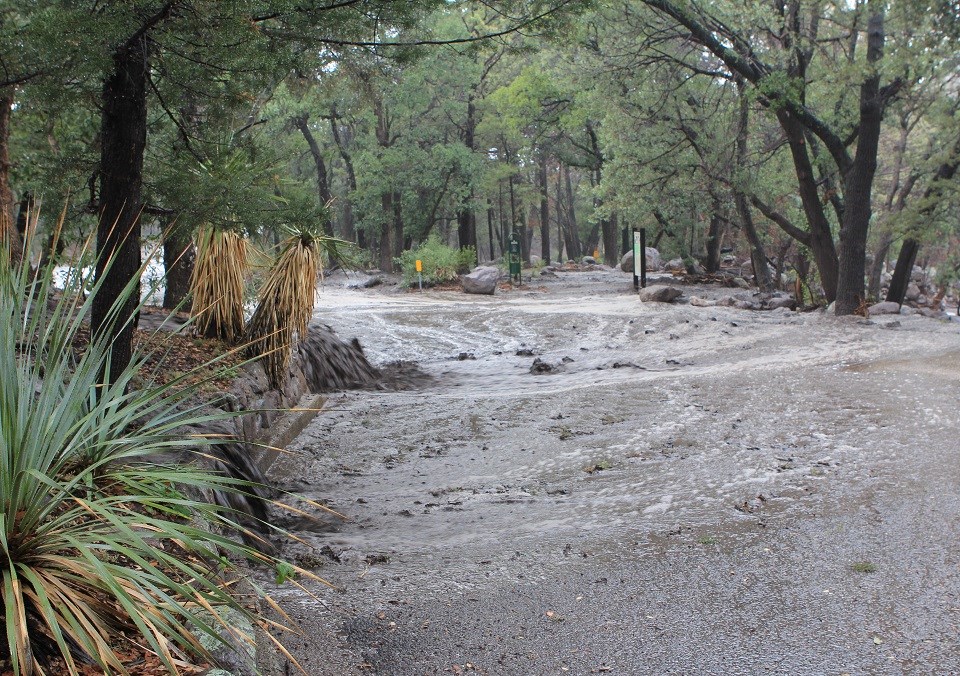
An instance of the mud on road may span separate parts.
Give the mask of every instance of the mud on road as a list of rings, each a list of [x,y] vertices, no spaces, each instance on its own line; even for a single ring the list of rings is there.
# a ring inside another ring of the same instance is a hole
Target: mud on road
[[[838,674],[960,673],[960,489],[960,324],[915,316],[839,319],[820,313],[765,312],[639,302],[624,273],[571,273],[492,297],[350,289],[333,282],[321,294],[316,315],[346,338],[358,337],[372,362],[416,361],[427,376],[419,390],[333,395],[324,411],[273,468],[274,480],[346,515],[326,532],[300,533],[311,546],[289,545],[284,554],[330,581],[339,591],[315,588],[319,602],[285,585],[274,592],[308,634],[286,642],[309,673],[664,674]],[[728,294],[729,290],[684,288],[686,296]],[[547,367],[530,373],[535,359]]]

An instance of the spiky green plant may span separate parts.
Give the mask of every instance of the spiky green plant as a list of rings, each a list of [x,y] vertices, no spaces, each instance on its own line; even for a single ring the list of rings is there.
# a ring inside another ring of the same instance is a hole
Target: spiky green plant
[[[188,384],[186,375],[165,385],[139,384],[146,356],[136,352],[129,367],[102,385],[111,347],[95,335],[81,352],[75,346],[97,285],[89,297],[55,293],[50,272],[33,272],[2,254],[0,262],[0,586],[6,630],[0,638],[0,671],[7,667],[16,675],[78,673],[82,660],[92,661],[107,673],[128,673],[116,652],[137,645],[153,651],[171,673],[179,673],[180,666],[210,657],[200,640],[202,634],[222,640],[230,626],[223,613],[228,609],[251,617],[250,611],[233,598],[222,576],[223,566],[235,572],[230,555],[276,562],[227,536],[240,529],[230,511],[197,498],[206,491],[245,492],[245,483],[206,470],[183,459],[222,439],[183,435],[185,426],[201,426],[220,416],[189,402],[203,383]]]
[[[248,253],[246,240],[238,233],[205,225],[197,234],[197,256],[191,280],[192,310],[195,331],[200,335],[233,343],[242,336],[244,324],[243,310],[244,276],[246,272]]]
[[[288,231],[289,235],[280,245],[280,252],[260,291],[258,304],[245,332],[246,352],[250,358],[260,358],[272,387],[283,387],[289,365],[295,335],[304,335],[313,313],[318,275],[322,275],[324,254],[339,260],[344,260],[344,248],[351,246],[348,242],[325,236],[316,228],[302,228]]]

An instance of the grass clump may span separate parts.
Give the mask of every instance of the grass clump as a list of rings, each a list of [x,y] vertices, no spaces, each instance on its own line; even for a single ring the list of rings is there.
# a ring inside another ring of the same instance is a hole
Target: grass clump
[[[401,268],[401,283],[411,287],[418,283],[418,274],[416,268],[416,261],[421,259],[423,282],[431,286],[456,281],[459,274],[468,272],[476,265],[477,257],[476,248],[471,246],[457,249],[442,244],[436,235],[432,235],[416,249],[404,251],[397,260]]]
[[[877,572],[878,568],[877,565],[869,561],[858,561],[851,564],[851,568],[855,573],[868,574]]]

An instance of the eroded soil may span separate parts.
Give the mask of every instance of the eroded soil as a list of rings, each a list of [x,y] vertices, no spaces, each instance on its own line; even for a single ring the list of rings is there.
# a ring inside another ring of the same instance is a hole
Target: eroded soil
[[[358,336],[372,362],[416,361],[428,377],[415,391],[338,394],[272,471],[278,483],[338,509],[348,520],[329,523],[333,531],[299,533],[312,547],[291,544],[284,554],[330,581],[339,591],[315,588],[319,602],[286,585],[275,593],[308,634],[286,642],[310,674],[383,673],[589,674],[960,673],[960,539],[960,324],[913,316],[863,318],[640,303],[626,274],[611,272],[569,273],[489,298],[446,292],[405,293],[388,289],[352,290],[333,280],[320,296],[317,314],[347,339]],[[684,287],[685,296],[715,297],[733,290]],[[535,358],[552,368],[530,373]]]

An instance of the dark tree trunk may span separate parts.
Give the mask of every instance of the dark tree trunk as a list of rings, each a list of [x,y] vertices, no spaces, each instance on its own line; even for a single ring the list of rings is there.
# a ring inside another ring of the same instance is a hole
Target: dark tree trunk
[[[619,262],[617,242],[619,226],[618,221],[618,213],[612,212],[608,218],[602,222],[603,245],[604,255],[604,263],[611,267],[615,267]]]
[[[867,292],[869,300],[879,300],[882,283],[882,278],[886,260],[893,242],[892,235],[885,234],[876,252],[875,253],[869,276]]]
[[[464,207],[457,211],[457,221],[458,225],[457,232],[459,248],[464,248],[470,246],[477,247],[477,239],[476,214],[471,207]],[[472,192],[468,199],[472,200],[474,196]]]
[[[839,255],[839,271],[835,311],[837,315],[852,315],[861,304],[866,302],[864,285],[865,271],[866,243],[871,213],[872,186],[877,165],[878,146],[883,113],[879,89],[880,74],[876,72],[863,82],[860,93],[860,120],[856,155],[852,165],[844,177],[845,188],[844,192],[845,206],[840,234]],[[869,16],[867,34],[867,63],[874,64],[882,57],[884,41],[884,19],[882,11],[878,9]],[[878,3],[870,2],[871,9]]]
[[[477,247],[477,221],[472,202],[475,196],[472,189],[467,204],[462,206],[457,215],[458,225],[458,242],[460,248],[470,246]],[[468,97],[467,104],[467,117],[463,134],[463,141],[466,148],[471,152],[475,151],[476,109],[472,92]]]
[[[580,239],[575,210],[574,197],[569,166],[564,166],[564,177],[566,196],[567,210],[566,208],[568,237],[568,253],[575,261],[579,261],[583,257],[582,244]]]
[[[545,155],[541,154],[538,159],[538,185],[540,201],[539,208],[539,218],[541,238],[541,257],[544,264],[549,266],[550,262],[550,244],[549,209],[548,181],[547,166],[547,160]]]
[[[839,269],[837,253],[830,227],[819,193],[802,126],[789,112],[782,110],[776,114],[784,131],[790,147],[803,209],[809,226],[809,245],[820,274],[821,283],[828,303],[836,299]]]
[[[391,235],[394,210],[393,200],[394,192],[385,192],[381,194],[381,226],[379,248],[379,266],[382,271],[387,272],[391,272],[393,268],[392,256]]]
[[[735,204],[739,217],[742,229],[750,247],[752,264],[755,282],[761,291],[768,292],[774,290],[762,242],[756,229],[747,197],[742,188],[738,186],[733,191]],[[736,163],[741,174],[745,174],[747,162],[749,119],[749,102],[745,94],[742,81],[738,81],[739,107],[739,114],[736,145]]]
[[[0,242],[9,247],[12,260],[19,261],[22,257],[22,239],[15,226],[13,215],[14,199],[10,183],[10,170],[11,166],[9,154],[10,128],[15,91],[13,86],[0,88]]]
[[[97,249],[96,278],[101,285],[92,302],[91,328],[94,334],[102,336],[112,343],[109,378],[112,383],[130,362],[136,310],[139,300],[140,239],[141,233],[140,221],[143,160],[146,143],[146,128],[147,38],[142,35],[117,50],[113,58],[113,71],[106,81],[103,90],[100,175],[101,179],[99,221],[97,232]],[[122,308],[116,306],[126,292]],[[132,284],[134,290],[125,292]]]
[[[492,201],[488,197],[487,204],[487,217],[488,235],[490,262],[496,259],[494,243],[494,209],[492,205]]]
[[[344,239],[351,241],[355,241],[360,249],[364,249],[367,245],[365,233],[361,230],[356,232],[352,203],[353,196],[357,189],[357,183],[355,171],[351,155],[347,148],[348,139],[343,138],[340,131],[337,112],[335,107],[331,110],[330,117],[331,129],[334,140],[347,172],[349,194],[344,201],[342,230]]]
[[[401,193],[394,192],[391,199],[392,205],[392,228],[391,239],[393,259],[390,270],[396,270],[396,265],[395,260],[400,257],[405,248],[406,242],[404,234],[404,226],[402,214],[402,206]]]
[[[321,150],[308,124],[309,113],[305,112],[292,119],[293,124],[298,128],[306,141],[314,161],[318,196],[321,206],[325,207],[333,202],[329,188],[327,167]],[[323,221],[323,233],[328,236],[333,236],[332,218]]]
[[[196,258],[196,250],[189,229],[173,224],[167,232],[163,242],[163,258],[165,270],[165,289],[163,301],[163,307],[170,310],[177,309],[187,311],[191,309],[192,302],[189,298],[190,284]]]
[[[715,202],[713,205],[713,212],[710,218],[706,244],[706,258],[703,264],[707,273],[717,273],[720,268],[720,252],[723,236],[722,228],[723,222],[720,216],[717,212],[719,208],[719,203]]]
[[[909,238],[904,241],[899,254],[889,289],[885,300],[903,304],[919,248],[919,240]]]

